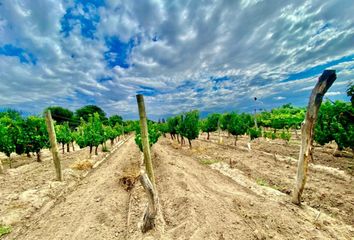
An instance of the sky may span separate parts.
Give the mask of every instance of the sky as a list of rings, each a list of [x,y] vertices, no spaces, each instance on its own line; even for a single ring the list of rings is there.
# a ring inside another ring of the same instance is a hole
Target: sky
[[[144,94],[148,117],[155,119],[165,117],[194,109],[200,110],[203,115],[213,112],[224,112],[228,111],[251,112],[255,109],[269,109],[288,103],[298,106],[306,106],[310,92],[324,69],[336,69],[337,79],[325,97],[334,100],[349,100],[345,92],[348,84],[354,80],[354,0],[262,0],[155,0],[133,1],[103,0],[0,0],[0,108],[14,108],[32,114],[40,114],[47,106],[61,106],[74,110],[88,104],[98,105],[109,115],[118,114],[127,119],[136,119],[138,114],[135,94]]]

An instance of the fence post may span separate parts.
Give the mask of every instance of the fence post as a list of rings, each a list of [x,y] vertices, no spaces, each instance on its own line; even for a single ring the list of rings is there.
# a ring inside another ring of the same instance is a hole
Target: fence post
[[[305,119],[301,127],[301,145],[300,150],[297,170],[296,181],[294,189],[292,198],[292,202],[299,205],[301,202],[301,196],[306,182],[309,159],[310,161],[312,159],[314,130],[317,118],[319,109],[324,95],[331,86],[336,79],[336,75],[335,70],[325,70],[320,77],[312,92],[310,96],[309,101],[307,108]]]
[[[47,110],[45,113],[45,118],[47,127],[47,131],[48,131],[51,148],[51,153],[52,153],[54,165],[56,173],[56,177],[58,181],[62,181],[62,176],[61,165],[58,150],[56,138],[56,134],[54,128],[54,126],[50,110]]]

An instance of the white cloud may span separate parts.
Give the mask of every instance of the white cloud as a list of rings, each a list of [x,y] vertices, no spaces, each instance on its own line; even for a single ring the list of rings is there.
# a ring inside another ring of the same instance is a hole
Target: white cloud
[[[53,101],[73,108],[90,101],[100,105],[110,113],[120,113],[131,117],[136,111],[134,94],[150,88],[157,93],[146,97],[151,113],[156,116],[180,112],[195,108],[203,110],[226,110],[248,107],[254,96],[264,99],[287,100],[301,104],[306,101],[307,94],[312,88],[318,76],[299,75],[300,80],[284,81],[290,74],[305,71],[313,67],[353,54],[354,20],[352,16],[354,6],[350,0],[313,1],[301,1],[291,5],[284,1],[204,1],[163,1],[126,2],[110,0],[98,8],[90,6],[85,13],[83,5],[72,2],[48,0],[44,1],[16,1],[4,0],[0,8],[0,47],[9,43],[38,57],[35,65],[21,63],[18,58],[0,55],[0,105],[21,107],[34,106],[33,111],[39,112],[44,105]],[[104,40],[108,37],[118,37],[122,43],[134,39],[135,45],[128,57],[131,68],[127,69],[117,66],[112,69],[108,68],[103,55],[108,49]],[[75,16],[82,15],[88,22],[94,16],[99,16],[98,22],[93,25],[97,28],[92,39],[81,35],[84,28],[77,19],[71,23],[73,28],[66,38],[62,32],[61,21],[69,6]],[[335,64],[338,77],[329,96],[343,97],[346,83],[354,78],[353,59]],[[231,80],[215,83],[211,78],[229,76]],[[274,101],[265,102],[268,108]],[[109,80],[99,81],[105,77]]]

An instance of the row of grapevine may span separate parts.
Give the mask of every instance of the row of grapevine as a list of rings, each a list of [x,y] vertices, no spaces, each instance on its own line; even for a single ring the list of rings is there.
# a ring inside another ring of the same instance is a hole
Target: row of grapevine
[[[20,154],[27,154],[28,158],[33,153],[37,154],[37,161],[41,162],[41,150],[45,148],[49,148],[49,138],[44,119],[43,117],[31,116],[24,118],[17,112],[12,110],[8,110],[0,114],[0,152],[2,152],[8,157],[10,168],[12,164],[10,157],[12,153]],[[131,132],[134,128],[130,122],[117,121],[116,116],[103,121],[99,113],[89,114],[86,122],[83,117],[73,130],[72,125],[74,121],[68,118],[64,118],[63,121],[60,121],[55,124],[55,130],[58,144],[62,146],[63,154],[65,151],[65,145],[68,152],[70,151],[70,146],[74,147],[74,142],[78,144],[80,148],[89,147],[91,155],[94,146],[97,155],[97,149],[100,144],[104,145],[103,150],[107,149],[105,142],[110,140],[112,146],[115,139],[125,133]],[[105,122],[107,125],[102,124]]]
[[[162,134],[169,133],[172,139],[175,139],[183,144],[184,138],[192,140],[198,137],[199,131],[207,133],[207,140],[211,132],[215,132],[219,128],[227,132],[235,137],[235,146],[237,142],[238,136],[248,134],[251,140],[262,136],[271,139],[279,138],[288,143],[291,137],[290,129],[294,130],[296,134],[300,127],[305,115],[305,108],[294,107],[290,103],[277,108],[275,108],[268,112],[262,112],[256,115],[256,119],[258,128],[255,127],[254,119],[254,115],[243,113],[239,114],[234,112],[221,114],[215,113],[210,114],[204,119],[199,120],[199,114],[194,111],[168,118],[166,123],[163,122],[158,124],[158,129]],[[339,101],[333,102],[327,101],[321,106],[317,123],[315,130],[315,141],[322,145],[334,140],[340,150],[346,147],[353,149],[354,127],[354,113],[353,106],[348,102]],[[190,118],[190,116],[197,114],[198,117]]]

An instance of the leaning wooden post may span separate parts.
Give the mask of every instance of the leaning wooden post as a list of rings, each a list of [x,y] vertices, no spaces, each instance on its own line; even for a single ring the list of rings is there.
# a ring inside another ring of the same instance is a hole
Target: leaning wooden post
[[[52,155],[53,156],[53,160],[56,172],[56,176],[58,181],[62,181],[62,176],[61,165],[58,150],[56,138],[56,134],[54,128],[54,126],[50,110],[47,110],[45,113],[46,124],[50,142]]]
[[[319,109],[324,95],[331,86],[336,79],[336,75],[335,70],[325,70],[319,79],[310,96],[306,114],[305,119],[301,127],[301,144],[298,163],[296,179],[295,187],[293,193],[292,202],[299,205],[301,202],[301,195],[303,191],[306,182],[309,159],[310,160],[312,159],[313,145],[313,141],[314,129],[318,114]]]
[[[139,94],[140,95],[136,95],[138,105],[140,121],[141,137],[144,156],[145,169],[150,180],[154,187],[155,189],[155,179],[154,174],[151,157],[149,141],[148,136],[148,132],[147,119],[145,109],[144,100],[143,95]]]

